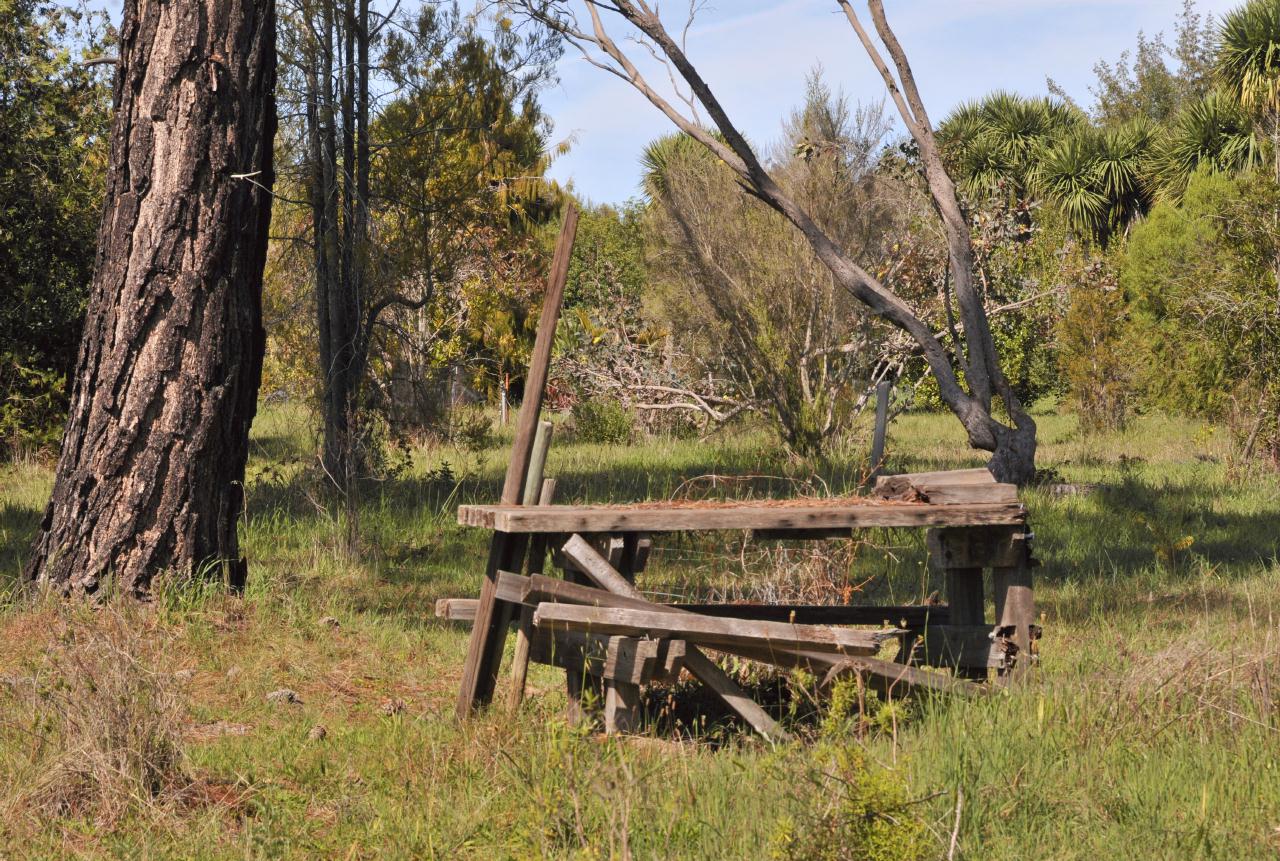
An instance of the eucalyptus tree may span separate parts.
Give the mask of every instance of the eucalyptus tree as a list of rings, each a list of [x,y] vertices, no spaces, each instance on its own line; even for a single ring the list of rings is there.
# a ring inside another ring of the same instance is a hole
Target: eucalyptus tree
[[[428,310],[457,264],[464,240],[475,239],[478,220],[498,211],[528,213],[544,166],[542,116],[532,95],[555,56],[555,44],[535,35],[526,41],[497,20],[491,33],[481,33],[481,18],[461,14],[454,4],[439,1],[382,11],[367,0],[288,0],[282,26],[284,94],[291,116],[282,145],[291,204],[306,207],[291,244],[309,252],[302,261],[312,279],[323,434],[322,465],[346,499],[365,459],[366,398],[371,359],[380,335],[401,331],[395,315]]]
[[[999,479],[1021,483],[1033,479],[1037,426],[1007,381],[996,352],[982,298],[975,285],[973,248],[968,227],[907,57],[886,18],[882,0],[869,0],[870,18],[879,40],[877,44],[848,0],[837,3],[884,81],[893,103],[919,149],[921,168],[948,247],[948,266],[964,334],[955,354],[950,353],[919,313],[855,260],[783,186],[752,148],[688,56],[681,40],[672,37],[655,9],[646,0],[585,0],[589,23],[582,25],[567,0],[520,0],[515,4],[575,45],[594,64],[630,84],[674,124],[725,163],[742,186],[788,220],[799,231],[842,289],[874,314],[911,337],[938,383],[941,398],[963,424],[971,446],[993,453],[988,467]],[[603,14],[619,17],[668,65],[673,79],[678,77],[688,88],[687,113],[654,88],[605,26]],[[704,110],[720,136],[701,123],[691,107],[696,103]],[[1001,419],[993,403],[998,397],[1008,421]]]

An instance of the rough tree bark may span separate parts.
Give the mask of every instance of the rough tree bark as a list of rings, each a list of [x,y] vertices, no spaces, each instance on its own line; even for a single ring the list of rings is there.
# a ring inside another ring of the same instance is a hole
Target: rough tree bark
[[[880,0],[868,0],[874,24],[898,71],[896,80],[847,1],[837,0],[882,76],[907,127],[920,146],[925,177],[948,240],[950,269],[964,326],[962,355],[957,363],[964,372],[963,384],[948,352],[929,325],[899,297],[859,265],[774,180],[686,54],[660,21],[656,5],[640,0],[584,0],[590,19],[590,29],[579,26],[565,0],[518,0],[528,14],[560,33],[581,50],[587,61],[629,83],[685,133],[710,150],[734,172],[748,191],[787,218],[803,235],[838,283],[872,312],[910,335],[937,381],[942,399],[963,424],[972,446],[993,453],[988,466],[999,480],[1023,484],[1035,477],[1036,426],[1007,383],[1000,368],[980,295],[972,286],[972,254],[968,228],[932,139],[933,133],[904,53],[886,20]],[[677,75],[690,87],[688,102],[701,104],[718,134],[678,109],[649,84],[645,77],[608,33],[599,14],[601,9],[617,14],[647,39],[651,54],[668,62],[673,81]],[[1012,422],[1001,423],[992,414],[992,395],[999,395]]]
[[[98,255],[67,424],[53,490],[25,576],[69,593],[92,594],[109,586],[134,596],[146,593],[155,574],[165,570],[243,581],[245,566],[236,540],[250,425],[255,412],[264,344],[261,291],[269,225],[275,107],[275,9],[273,0],[126,0],[123,19],[106,201],[98,238]]]

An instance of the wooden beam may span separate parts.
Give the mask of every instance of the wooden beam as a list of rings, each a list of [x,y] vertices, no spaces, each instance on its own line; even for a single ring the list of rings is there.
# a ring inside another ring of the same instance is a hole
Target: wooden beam
[[[603,590],[538,575],[528,577],[500,572],[500,599],[520,603],[529,609],[543,601],[598,606],[613,606],[646,609],[658,608],[713,617],[724,617],[814,625],[883,625],[913,628],[931,624],[946,624],[951,620],[948,605],[861,605],[667,603],[659,604],[643,599],[628,599]],[[469,621],[474,618],[476,599],[458,598],[442,598],[436,602],[436,616],[456,621]]]
[[[435,616],[449,621],[461,621],[469,623],[474,622],[477,600],[465,598],[443,598],[437,600],[435,606]]]
[[[915,627],[930,623],[943,625],[949,621],[949,608],[945,605],[862,605],[752,604],[669,603],[660,606],[711,616],[720,616],[815,625],[881,625]]]
[[[534,616],[534,625],[556,631],[581,631],[602,634],[680,639],[715,648],[723,644],[788,647],[849,655],[874,655],[892,633],[828,626],[796,625],[785,623],[703,616],[687,613],[675,613],[658,608],[650,610],[545,603],[539,605]]]
[[[633,732],[641,726],[642,714],[640,705],[641,694],[639,685],[614,679],[606,679],[605,686],[604,721],[606,735],[613,735]]]
[[[938,505],[914,502],[852,500],[846,503],[769,505],[764,503],[693,507],[682,504],[667,506],[578,506],[560,505],[532,507],[464,505],[458,507],[458,523],[507,533],[605,533],[783,529],[792,530],[836,529],[843,530],[877,527],[927,527],[1000,525],[1022,525],[1025,521],[1025,508],[1019,503],[975,503]]]
[[[551,355],[578,219],[577,208],[569,203],[555,250],[526,383],[501,499],[503,506],[519,503],[530,461],[548,373]],[[504,618],[510,611],[510,606],[500,607],[496,595],[496,575],[499,570],[519,570],[523,562],[525,543],[499,532],[492,539],[456,704],[457,715],[464,718],[492,698],[506,633]]]
[[[789,735],[717,665],[703,654],[696,646],[688,644],[684,660],[686,669],[715,692],[757,732],[769,741],[782,742],[790,739]],[[607,567],[607,562],[578,536],[574,534],[568,543],[574,545],[572,554],[566,544],[566,553],[588,571],[599,571],[606,582],[616,587],[609,589],[622,597],[643,601],[642,595],[616,571],[603,571],[600,563]]]
[[[856,673],[866,676],[872,687],[889,696],[893,696],[904,690],[917,689],[931,690],[942,693],[966,696],[978,696],[986,693],[988,689],[972,682],[942,673],[932,672],[903,664],[874,658],[849,658],[833,666],[824,677],[824,684],[830,684],[842,675]]]

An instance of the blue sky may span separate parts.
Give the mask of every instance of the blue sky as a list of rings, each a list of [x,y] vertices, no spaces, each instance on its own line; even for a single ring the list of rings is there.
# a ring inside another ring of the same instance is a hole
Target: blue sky
[[[1135,44],[1138,31],[1171,33],[1183,0],[887,0],[888,15],[911,60],[927,108],[935,122],[958,103],[1000,87],[1035,95],[1045,93],[1045,76],[1053,77],[1079,102],[1088,105],[1093,64],[1099,59],[1113,60]],[[758,145],[775,140],[782,120],[801,98],[806,73],[818,62],[825,68],[827,81],[854,100],[880,101],[884,87],[834,0],[711,0],[689,33],[688,54],[741,129]],[[559,65],[560,84],[542,93],[543,107],[555,123],[554,142],[574,134],[574,147],[552,165],[551,174],[594,203],[618,203],[637,193],[640,151],[652,139],[672,129],[666,118],[621,80],[589,65],[570,49]],[[687,4],[680,0],[662,3],[667,28],[679,31]],[[639,63],[644,51],[621,40],[628,33],[620,21],[605,19],[613,36]],[[1239,5],[1240,0],[1199,0],[1198,10],[1218,15]],[[645,69],[651,84],[666,84],[666,74]]]
[[[1043,95],[1046,76],[1056,79],[1080,104],[1089,105],[1093,65],[1100,59],[1112,61],[1135,44],[1138,31],[1171,33],[1183,0],[886,0],[887,14],[911,60],[926,106],[936,123],[956,104],[999,88]],[[689,33],[688,54],[743,132],[759,146],[773,142],[783,119],[801,98],[806,74],[821,62],[828,82],[856,101],[877,102],[884,96],[883,84],[834,0],[709,0]],[[619,203],[638,193],[639,155],[648,142],[672,129],[667,119],[623,81],[585,63],[571,48],[558,65],[559,83],[541,93],[544,109],[554,122],[553,143],[573,135],[575,145],[552,165],[551,174],[594,203]],[[612,33],[656,86],[667,83],[666,72],[651,65],[640,47],[622,41],[628,32],[615,17],[605,16]],[[684,22],[687,0],[661,2],[668,28],[678,33]],[[1197,10],[1217,16],[1241,4],[1242,0],[1197,0]],[[121,0],[91,0],[92,5],[107,9],[118,24]]]

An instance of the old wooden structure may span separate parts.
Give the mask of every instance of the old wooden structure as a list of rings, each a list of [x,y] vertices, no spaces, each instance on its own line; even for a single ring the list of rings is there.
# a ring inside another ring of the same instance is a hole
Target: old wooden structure
[[[571,700],[577,700],[585,686],[597,688],[605,704],[606,729],[620,731],[636,726],[639,685],[671,679],[683,668],[710,686],[755,729],[773,739],[784,734],[703,652],[703,648],[787,667],[806,666],[827,682],[844,673],[857,673],[883,691],[896,695],[916,686],[961,694],[981,691],[976,682],[1007,678],[1032,663],[1036,636],[1031,588],[1030,532],[1013,488],[996,483],[985,470],[882,477],[873,497],[733,503],[648,503],[632,505],[461,506],[457,515],[461,524],[494,530],[495,540],[517,541],[533,549],[525,571],[495,571],[495,598],[510,609],[502,618],[521,619],[510,703],[520,702],[528,659],[565,668]],[[927,528],[931,564],[942,574],[946,603],[897,606],[659,604],[645,599],[633,583],[644,568],[653,534],[703,530],[749,530],[764,540],[829,540],[871,527]],[[440,615],[457,620],[474,618],[475,602],[447,598],[437,609]],[[492,629],[485,652],[500,655],[506,627]],[[485,689],[492,691],[498,670],[496,662],[486,667]],[[548,550],[562,577],[543,576]],[[891,660],[879,656],[890,639],[898,642]],[[992,618],[986,615],[988,589],[995,609]]]
[[[554,481],[542,477],[552,426],[538,419],[577,218],[570,209],[556,249],[500,504],[460,506],[459,523],[491,530],[490,551],[479,598],[441,600],[437,615],[471,623],[472,633],[457,704],[461,717],[493,699],[509,628],[517,630],[509,705],[516,708],[523,698],[528,664],[533,661],[564,668],[572,718],[578,716],[584,690],[593,689],[603,698],[607,731],[627,731],[638,725],[640,687],[688,672],[713,690],[754,729],[771,740],[787,734],[705,652],[709,650],[787,667],[808,667],[826,683],[852,672],[891,696],[915,687],[968,695],[983,690],[981,682],[1009,678],[1032,665],[1036,636],[1031,584],[1030,532],[1014,486],[999,484],[983,469],[879,477],[871,497],[709,503],[669,502],[589,506],[553,504]],[[760,540],[829,540],[874,527],[927,529],[931,564],[942,574],[946,601],[909,606],[756,605],[661,604],[648,600],[636,586],[656,534],[708,530],[750,530]],[[543,574],[549,557],[562,576]],[[986,616],[988,584],[995,616]]]

